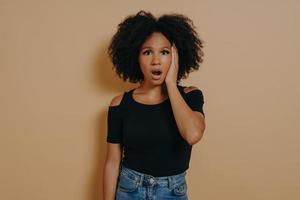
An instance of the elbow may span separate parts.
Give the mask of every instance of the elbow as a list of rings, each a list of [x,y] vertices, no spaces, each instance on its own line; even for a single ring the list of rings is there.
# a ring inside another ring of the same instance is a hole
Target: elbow
[[[192,130],[193,134],[187,134],[190,136],[187,141],[190,145],[194,145],[199,142],[202,138],[206,127],[205,121],[204,120],[200,121],[196,121],[199,122],[196,127]]]
[[[185,135],[187,135],[187,142],[191,145],[193,145],[199,142],[201,139],[204,133],[206,127],[205,122],[204,120],[198,120],[196,121],[194,126],[190,126],[194,128],[189,130],[190,133]]]
[[[187,137],[187,141],[191,146],[196,144],[197,143],[201,140],[204,133],[204,130],[197,132],[193,134],[188,139]]]

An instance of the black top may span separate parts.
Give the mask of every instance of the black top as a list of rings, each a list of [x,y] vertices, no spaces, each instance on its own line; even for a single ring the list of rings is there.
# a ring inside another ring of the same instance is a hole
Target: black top
[[[112,143],[119,143],[123,145],[124,151],[122,162],[124,166],[140,172],[145,173],[157,177],[175,175],[183,172],[189,168],[189,164],[192,146],[186,142],[180,134],[172,110],[171,103],[169,98],[158,104],[144,104],[136,101],[132,95],[134,89],[125,92],[119,106],[108,106],[107,131],[107,142]],[[183,86],[177,85],[180,92],[185,101],[192,110],[201,112],[204,116],[203,107],[204,101],[202,91],[198,89],[185,93],[183,90]]]

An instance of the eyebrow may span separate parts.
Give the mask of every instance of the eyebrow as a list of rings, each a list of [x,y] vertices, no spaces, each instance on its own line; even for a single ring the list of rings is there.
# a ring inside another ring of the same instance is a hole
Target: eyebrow
[[[151,48],[153,47],[147,46],[146,46],[141,49]],[[163,46],[165,47],[161,47],[161,49],[166,48],[171,48],[167,46]]]

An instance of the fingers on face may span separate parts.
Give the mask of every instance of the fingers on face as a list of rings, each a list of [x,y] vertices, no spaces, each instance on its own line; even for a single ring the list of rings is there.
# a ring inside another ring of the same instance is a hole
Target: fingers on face
[[[177,53],[177,49],[175,44],[173,42],[172,49],[172,61],[175,63],[176,62],[178,58]]]
[[[174,62],[177,63],[178,61],[178,52],[176,47],[174,43]]]
[[[171,48],[172,54],[171,52],[172,56],[172,64],[174,61],[175,54],[174,56],[175,53],[174,52],[174,47],[173,44]]]

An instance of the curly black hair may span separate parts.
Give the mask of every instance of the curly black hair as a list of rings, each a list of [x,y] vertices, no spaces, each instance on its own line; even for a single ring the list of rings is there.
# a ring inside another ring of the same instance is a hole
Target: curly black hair
[[[115,68],[117,75],[125,81],[129,78],[129,82],[135,83],[144,81],[144,76],[140,68],[138,58],[141,47],[147,38],[154,32],[160,32],[168,39],[171,44],[175,43],[178,50],[179,60],[179,68],[178,72],[177,83],[183,78],[187,78],[188,74],[191,72],[199,69],[199,63],[202,63],[204,54],[202,50],[203,44],[195,30],[196,28],[191,20],[187,16],[180,14],[167,14],[163,15],[157,19],[149,12],[142,10],[135,15],[128,16],[118,25],[118,29],[111,40],[107,52],[113,64],[113,68]]]

